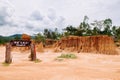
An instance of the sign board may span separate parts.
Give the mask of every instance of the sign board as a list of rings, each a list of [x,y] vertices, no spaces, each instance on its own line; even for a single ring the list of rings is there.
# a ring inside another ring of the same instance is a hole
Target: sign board
[[[32,41],[24,40],[11,40],[10,42],[11,46],[23,47],[30,46],[31,42]]]

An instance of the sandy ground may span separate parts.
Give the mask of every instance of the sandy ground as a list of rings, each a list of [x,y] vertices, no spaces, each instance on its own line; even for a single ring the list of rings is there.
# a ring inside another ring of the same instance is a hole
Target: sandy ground
[[[1,63],[3,63],[5,58],[4,59],[5,53],[5,47],[0,47],[0,80],[120,80],[120,55],[108,55],[96,54],[92,54],[84,53],[76,54],[78,58],[76,59],[64,59],[63,61],[59,61],[55,60],[57,56],[58,56],[62,53],[66,53],[68,52],[54,53],[49,50],[47,50],[43,53],[38,53],[37,51],[37,58],[43,61],[38,63],[37,63],[29,61],[28,57],[30,53],[28,52],[20,53],[22,52],[17,52],[13,51],[12,53],[13,61],[9,66],[5,66]]]

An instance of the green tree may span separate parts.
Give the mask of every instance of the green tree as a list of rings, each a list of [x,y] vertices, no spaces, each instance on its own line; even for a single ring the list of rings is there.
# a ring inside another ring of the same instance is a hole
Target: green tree
[[[18,36],[15,36],[14,39],[15,40],[19,40],[22,39]]]
[[[103,34],[102,29],[104,29],[104,24],[103,26],[104,21],[103,20],[97,21],[99,20],[96,20],[92,23],[91,24],[92,28],[93,26],[92,35],[99,35]]]
[[[105,19],[103,25],[104,23],[104,28],[103,33],[104,35],[108,35],[111,36],[112,34],[111,27],[112,29],[112,20],[110,19]]]
[[[91,31],[90,26],[88,22],[89,19],[88,16],[84,16],[84,17],[83,21],[82,21],[77,29],[77,35],[82,36],[86,35],[85,36],[91,35]]]
[[[120,28],[119,26],[116,30],[116,34],[117,40],[120,40]]]
[[[44,29],[44,35],[46,39],[54,39],[55,40],[60,39],[61,35],[58,31],[58,29],[56,27],[54,31],[53,31],[49,29],[48,31],[48,29]]]
[[[40,33],[36,34],[35,33],[35,38],[34,39],[36,43],[38,43],[43,42],[44,45],[45,41],[45,37]]]
[[[113,26],[112,29],[112,35],[115,36],[116,36],[116,28],[117,30],[116,26]]]
[[[92,31],[92,35],[99,35],[100,33],[100,29],[98,27],[94,27]]]
[[[4,44],[10,41],[12,39],[10,37],[6,37],[0,36],[0,44]]]
[[[67,32],[67,35],[75,35],[75,34],[77,30],[76,28],[71,25],[69,26],[67,26],[64,30],[66,34]]]
[[[50,38],[50,31],[48,29],[44,29],[44,34],[45,38]]]

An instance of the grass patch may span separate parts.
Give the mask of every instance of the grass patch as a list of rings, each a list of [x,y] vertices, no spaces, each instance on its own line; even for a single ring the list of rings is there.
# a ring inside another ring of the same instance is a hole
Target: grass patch
[[[62,54],[56,58],[61,58],[72,59],[76,59],[78,57],[74,54]]]
[[[9,66],[10,64],[11,63],[7,63],[3,62],[3,64],[2,62],[3,66]]]
[[[33,62],[38,63],[43,61],[39,59],[37,59]]]

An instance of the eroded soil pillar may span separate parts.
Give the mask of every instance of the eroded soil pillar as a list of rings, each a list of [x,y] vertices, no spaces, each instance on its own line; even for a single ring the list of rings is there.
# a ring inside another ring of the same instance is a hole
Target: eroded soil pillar
[[[35,44],[31,44],[31,61],[35,61],[36,59],[36,53]]]
[[[9,65],[12,61],[11,52],[11,45],[9,43],[6,45],[6,49],[5,58],[5,63],[9,63]]]

